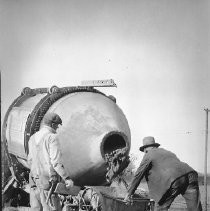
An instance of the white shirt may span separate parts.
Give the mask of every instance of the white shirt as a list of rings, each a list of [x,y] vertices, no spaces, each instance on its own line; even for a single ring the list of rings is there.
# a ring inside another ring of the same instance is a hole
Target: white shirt
[[[29,142],[29,148],[28,161],[31,171],[31,173],[32,177],[41,179],[44,183],[48,183],[49,180],[51,176],[56,175],[56,171],[64,180],[66,179],[68,175],[64,168],[62,160],[62,157],[59,144],[57,137],[56,131],[52,128],[48,126],[43,126],[40,130],[31,136]]]

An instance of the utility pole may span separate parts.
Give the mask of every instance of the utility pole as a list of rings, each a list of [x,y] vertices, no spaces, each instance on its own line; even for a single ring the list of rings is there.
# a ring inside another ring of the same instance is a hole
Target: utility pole
[[[207,108],[204,109],[206,113],[206,123],[205,138],[205,159],[204,163],[205,161],[204,166],[204,198],[205,196],[204,201],[204,211],[207,211],[207,163],[208,147],[208,113],[210,110]]]

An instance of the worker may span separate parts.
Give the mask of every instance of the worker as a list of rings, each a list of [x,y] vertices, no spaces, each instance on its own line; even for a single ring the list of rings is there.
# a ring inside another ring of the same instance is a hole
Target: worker
[[[30,176],[29,178],[31,186],[30,193],[30,204],[32,209],[35,210],[51,211],[52,210],[61,210],[60,201],[57,194],[52,194],[50,198],[49,203],[47,203],[47,198],[50,191],[49,191],[52,186],[52,184],[56,184],[59,180],[60,177],[65,181],[66,187],[69,188],[73,186],[74,184],[70,178],[63,165],[61,152],[60,150],[58,137],[56,131],[59,125],[62,125],[62,121],[59,115],[55,113],[47,113],[43,119],[43,123],[40,130],[31,136],[29,142],[29,146],[28,163],[30,167]]]
[[[200,196],[198,182],[198,175],[196,171],[186,163],[180,161],[175,154],[162,148],[159,148],[160,144],[155,142],[155,138],[150,136],[143,139],[143,146],[140,147],[140,151],[144,152],[145,154],[138,169],[137,170],[131,183],[129,186],[126,196],[124,199],[128,204],[131,198],[144,176],[147,182],[150,195],[155,202],[157,211],[164,211],[169,209],[172,203],[176,197],[180,194],[183,196],[186,202],[187,208],[190,211],[201,211],[202,209],[200,200]]]

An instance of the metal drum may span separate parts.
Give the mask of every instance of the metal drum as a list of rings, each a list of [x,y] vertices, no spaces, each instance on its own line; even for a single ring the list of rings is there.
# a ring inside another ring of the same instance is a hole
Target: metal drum
[[[105,154],[121,148],[127,148],[127,154],[129,154],[131,138],[129,126],[126,118],[123,112],[116,103],[113,97],[109,97],[92,87],[67,87],[59,88],[54,86],[49,90],[46,88],[35,89],[25,88],[22,93],[12,104],[8,110],[3,125],[3,137],[6,141],[8,146],[8,150],[10,154],[15,155],[20,163],[27,167],[26,161],[28,152],[28,141],[31,135],[38,131],[42,123],[42,119],[47,112],[54,112],[60,115],[63,122],[62,126],[58,128],[58,136],[63,157],[64,165],[72,179],[79,185],[101,185],[106,183],[105,175],[107,170],[107,166],[105,160]]]

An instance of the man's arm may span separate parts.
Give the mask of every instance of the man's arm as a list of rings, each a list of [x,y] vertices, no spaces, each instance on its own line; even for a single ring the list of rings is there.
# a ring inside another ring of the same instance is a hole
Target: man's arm
[[[52,170],[55,170],[62,178],[65,182],[67,188],[73,187],[74,183],[70,178],[67,173],[63,165],[62,161],[62,157],[60,149],[58,140],[56,135],[52,135],[54,136],[50,136],[49,143],[49,151],[50,159],[53,169],[51,169],[52,175],[50,176],[55,176],[53,175],[54,171]]]
[[[33,137],[30,137],[28,144],[29,152],[27,158],[27,163],[29,167],[30,168],[31,168],[32,162],[32,141],[35,141]]]
[[[51,135],[49,141],[49,154],[51,163],[54,170],[65,180],[69,178],[67,173],[63,165],[62,161],[62,157],[58,140],[57,139],[56,135]]]
[[[128,196],[130,196],[134,193],[141,181],[145,175],[145,173],[147,170],[151,162],[149,158],[146,156],[145,155],[138,169],[137,170],[131,183],[129,186],[128,192]]]

